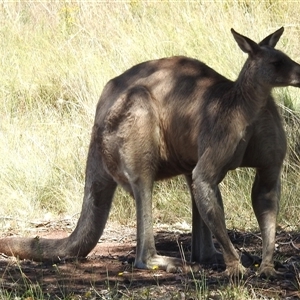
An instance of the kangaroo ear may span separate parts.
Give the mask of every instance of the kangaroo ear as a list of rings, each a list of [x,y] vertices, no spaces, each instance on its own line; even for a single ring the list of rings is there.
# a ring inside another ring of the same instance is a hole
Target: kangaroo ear
[[[274,48],[279,40],[284,30],[284,27],[282,27],[276,31],[265,38],[258,44],[261,46],[269,46]]]
[[[249,54],[250,55],[254,55],[258,52],[260,51],[260,46],[256,43],[250,39],[238,33],[233,29],[231,29],[232,35],[233,33],[234,38],[242,51]]]

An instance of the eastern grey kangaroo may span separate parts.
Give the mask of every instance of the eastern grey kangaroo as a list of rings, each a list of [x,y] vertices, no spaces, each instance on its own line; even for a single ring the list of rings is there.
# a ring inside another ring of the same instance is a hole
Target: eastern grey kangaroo
[[[134,266],[138,268],[150,268],[155,265],[169,270],[182,264],[179,259],[157,255],[155,246],[152,221],[152,190],[154,181],[164,179],[183,174],[189,187],[192,201],[192,261],[204,264],[224,258],[229,276],[243,275],[244,269],[226,231],[222,199],[218,185],[229,170],[239,167],[252,167],[257,169],[252,191],[252,205],[261,230],[263,243],[262,258],[259,273],[268,276],[276,275],[273,263],[276,220],[280,195],[280,178],[282,165],[286,150],[286,138],[271,91],[273,87],[300,86],[300,66],[283,53],[274,48],[285,29],[281,28],[258,43],[232,30],[233,37],[242,51],[247,53],[248,57],[236,80],[229,80],[198,60],[186,57],[173,57],[145,62],[132,67],[121,75],[109,81],[103,91],[97,106],[87,161],[84,196],[81,214],[75,230],[65,239],[7,238],[0,240],[0,252],[37,260],[57,260],[64,257],[85,256],[93,249],[103,232],[111,206],[115,190],[118,184],[128,191],[135,198],[137,219],[137,246]],[[212,240],[213,234],[222,248],[222,254],[215,249]]]

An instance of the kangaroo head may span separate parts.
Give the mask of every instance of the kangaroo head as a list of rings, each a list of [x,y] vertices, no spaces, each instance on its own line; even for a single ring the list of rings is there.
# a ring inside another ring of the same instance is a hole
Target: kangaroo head
[[[258,44],[250,39],[242,35],[231,29],[231,31],[235,39],[241,50],[249,55],[249,56],[244,69],[251,70],[253,78],[258,82],[268,87],[293,86],[300,87],[300,65],[295,62],[282,52],[274,48],[279,40],[285,28],[282,27],[265,38]]]

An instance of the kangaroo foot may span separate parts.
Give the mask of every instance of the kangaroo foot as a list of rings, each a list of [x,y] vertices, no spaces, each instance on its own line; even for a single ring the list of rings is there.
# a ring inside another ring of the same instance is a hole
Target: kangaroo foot
[[[183,273],[196,272],[200,271],[200,267],[197,263],[193,263],[187,262],[177,258],[174,258],[166,256],[155,255],[149,258],[148,257],[147,263],[145,263],[141,261],[135,261],[134,267],[141,269],[159,269],[164,270],[169,273],[174,273],[178,272]]]
[[[273,264],[266,264],[262,263],[259,268],[258,271],[259,276],[263,278],[274,279],[277,277],[281,277],[279,276],[283,274],[281,272],[277,272],[275,269]]]
[[[214,253],[209,255],[210,256],[202,257],[200,260],[200,264],[206,266],[211,267],[214,269],[225,269],[226,266],[224,260],[222,252],[216,251]]]
[[[226,273],[231,279],[235,281],[238,280],[242,279],[246,273],[246,270],[239,261],[234,262],[229,264],[227,264]]]

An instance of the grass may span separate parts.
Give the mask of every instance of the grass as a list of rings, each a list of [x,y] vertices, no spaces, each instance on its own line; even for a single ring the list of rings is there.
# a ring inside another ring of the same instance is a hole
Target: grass
[[[141,61],[174,55],[186,55],[200,59],[228,78],[235,79],[245,58],[235,43],[230,32],[230,27],[258,41],[284,24],[285,32],[278,46],[295,60],[300,62],[300,50],[297,42],[300,37],[300,30],[297,2],[271,0],[267,1],[190,1],[182,2],[162,1],[158,2],[133,0],[114,2],[106,1],[100,2],[66,1],[2,2],[0,8],[1,25],[0,30],[1,59],[0,64],[0,144],[0,179],[2,204],[0,208],[0,228],[3,232],[9,228],[20,230],[28,220],[42,218],[50,212],[58,218],[67,215],[72,215],[80,211],[83,192],[85,162],[96,103],[103,87],[108,80]],[[289,143],[289,153],[284,166],[282,197],[279,223],[284,229],[299,230],[300,219],[299,210],[299,155],[298,142],[300,129],[298,113],[300,104],[298,92],[294,87],[274,91],[277,101],[282,106]],[[257,223],[251,208],[250,193],[254,172],[245,168],[230,173],[221,185],[225,206],[228,227],[249,230],[257,230]],[[156,183],[154,193],[154,216],[157,223],[190,222],[190,203],[187,189],[183,178],[177,178],[171,181]],[[124,224],[135,224],[134,202],[123,190],[118,190],[110,218]]]
[[[7,204],[0,209],[0,215],[34,216],[39,209],[43,214],[50,210],[56,213],[74,213],[80,210],[83,186],[85,161],[96,102],[107,79],[117,75],[132,65],[144,60],[180,54],[199,58],[229,78],[234,79],[245,57],[235,44],[230,32],[231,27],[258,40],[284,24],[287,29],[279,46],[297,60],[299,50],[293,41],[298,36],[297,19],[293,4],[274,1],[259,3],[228,1],[217,3],[184,3],[131,1],[119,3],[104,2],[100,3],[70,2],[47,3],[43,2],[13,3],[4,3],[1,10],[4,22],[1,28],[3,56],[0,80],[2,100],[0,106],[1,120],[1,131],[0,140],[4,146],[1,150],[1,196]],[[178,180],[168,189],[170,182],[157,185],[157,216],[166,215],[165,223],[177,218],[189,219],[189,201],[181,187],[185,184]],[[236,195],[245,195],[245,199],[249,199],[249,188],[240,187],[239,181],[244,171],[239,171],[232,174],[234,190],[229,183],[230,177],[224,186],[226,198],[234,199]],[[276,92],[280,103],[288,102],[295,109],[298,103],[294,88]],[[186,207],[178,211],[179,217],[161,214],[161,209],[181,206],[173,204],[178,195]],[[112,216],[120,220],[134,219],[131,206],[126,215],[114,210]],[[132,202],[121,191],[118,198]],[[250,207],[246,202],[242,207]],[[222,14],[222,19],[215,20]]]

